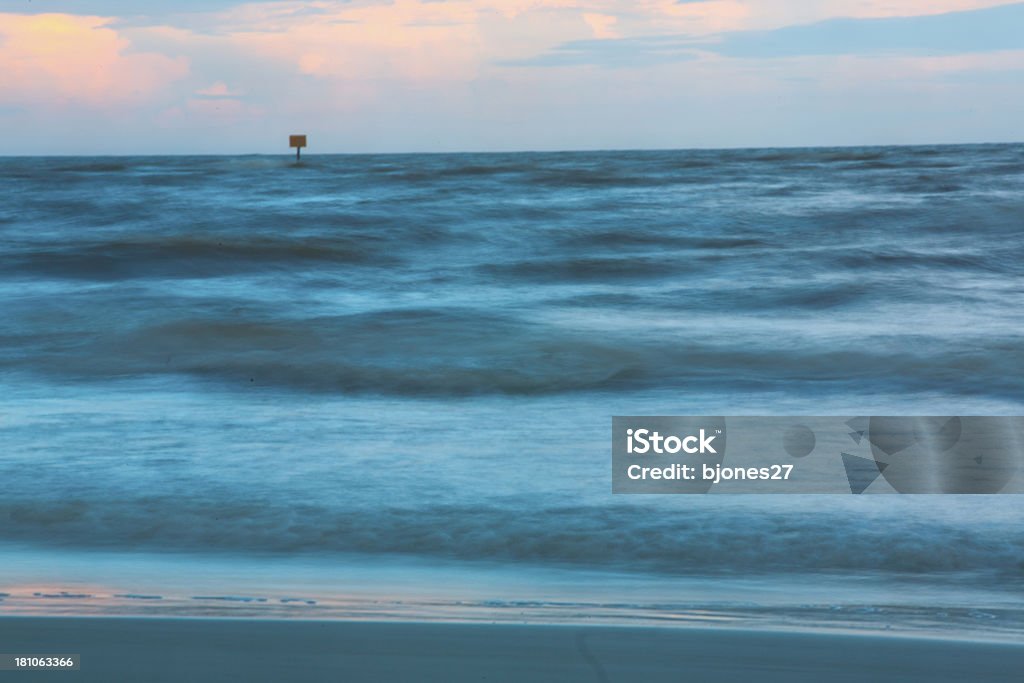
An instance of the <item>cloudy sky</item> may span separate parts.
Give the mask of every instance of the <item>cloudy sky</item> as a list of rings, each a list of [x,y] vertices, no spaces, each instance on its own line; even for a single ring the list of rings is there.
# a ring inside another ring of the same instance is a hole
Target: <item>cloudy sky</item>
[[[334,1],[142,0],[0,0],[0,154],[287,152],[287,133],[308,133],[312,152],[718,147],[1009,141],[1024,140],[1024,2],[985,0],[369,0]]]

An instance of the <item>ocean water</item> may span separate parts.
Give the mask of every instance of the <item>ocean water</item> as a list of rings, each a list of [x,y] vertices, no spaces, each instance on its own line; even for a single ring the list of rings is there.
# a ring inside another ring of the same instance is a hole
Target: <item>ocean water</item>
[[[416,604],[410,615],[632,619],[735,618],[735,608],[818,623],[856,611],[872,626],[926,622],[932,630],[1024,632],[1024,511],[1018,496],[612,496],[610,479],[610,416],[617,414],[1022,414],[1024,388],[1024,145],[836,149],[340,156],[157,157],[0,159],[0,611],[133,610],[142,587],[186,614],[216,608],[257,610],[299,591],[329,615],[394,615],[373,605]]]

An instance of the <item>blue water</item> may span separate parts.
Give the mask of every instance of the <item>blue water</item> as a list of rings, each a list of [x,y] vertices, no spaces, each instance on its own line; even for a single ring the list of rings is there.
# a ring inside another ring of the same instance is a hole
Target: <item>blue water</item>
[[[1024,145],[847,149],[358,156],[262,157],[0,158],[0,439],[0,541],[10,570],[0,569],[0,592],[48,552],[78,558],[50,578],[72,584],[92,557],[180,553],[201,565],[306,559],[336,567],[359,563],[566,572],[596,586],[604,576],[765,578],[762,586],[832,575],[930,586],[928,604],[955,603],[958,585],[981,582],[1024,607],[1024,511],[1018,497],[841,497],[611,496],[609,465],[612,414],[1021,414],[1024,394]],[[431,572],[410,569],[430,593]]]

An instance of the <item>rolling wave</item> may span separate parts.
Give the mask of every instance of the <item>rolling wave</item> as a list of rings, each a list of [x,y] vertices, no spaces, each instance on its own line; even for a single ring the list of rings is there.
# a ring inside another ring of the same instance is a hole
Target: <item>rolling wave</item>
[[[0,501],[0,538],[10,541],[47,539],[47,543],[72,547],[140,548],[212,552],[241,552],[401,554],[440,558],[583,566],[593,569],[632,570],[668,574],[751,574],[785,572],[852,572],[881,571],[924,575],[957,572],[982,572],[1016,580],[1024,579],[1024,530],[1015,525],[976,523],[967,526],[919,519],[882,521],[820,510],[800,517],[766,510],[753,516],[746,510],[688,510],[684,513],[657,514],[635,507],[615,504],[599,507],[537,505],[536,501],[515,507],[455,505],[400,507],[384,504],[372,510],[266,500],[222,500],[151,496],[141,500]]]
[[[814,393],[824,384],[859,390],[975,392],[1022,398],[1020,382],[1004,368],[1024,366],[1024,348],[1005,336],[973,341],[971,349],[945,348],[922,335],[900,336],[868,348],[856,340],[810,343],[788,334],[771,340],[754,331],[726,339],[709,332],[697,339],[680,330],[649,334],[589,333],[476,309],[390,309],[350,315],[284,319],[226,315],[166,320],[159,314],[154,324],[109,330],[79,315],[77,333],[64,310],[60,320],[69,333],[29,335],[7,340],[8,349],[17,342],[22,352],[0,357],[0,366],[66,381],[98,381],[150,376],[183,376],[213,381],[242,390],[271,387],[300,391],[408,396],[539,395],[586,391],[615,391],[667,387],[730,391],[769,387]]]

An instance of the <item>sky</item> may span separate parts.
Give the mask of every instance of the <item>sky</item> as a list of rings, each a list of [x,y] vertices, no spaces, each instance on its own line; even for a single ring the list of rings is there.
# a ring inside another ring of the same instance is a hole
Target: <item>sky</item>
[[[170,0],[0,0],[0,155],[45,154],[287,153],[287,135],[304,132],[310,138],[307,153],[744,147],[1024,141],[1024,3],[995,0],[329,0],[307,1]]]

